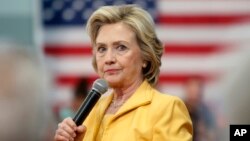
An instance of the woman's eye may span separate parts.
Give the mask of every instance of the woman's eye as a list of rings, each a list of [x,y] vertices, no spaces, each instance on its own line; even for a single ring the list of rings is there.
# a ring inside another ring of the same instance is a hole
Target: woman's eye
[[[120,45],[116,48],[120,51],[124,51],[128,49],[127,47],[123,45]]]
[[[104,47],[98,47],[97,50],[97,52],[102,53],[106,51],[106,48]]]

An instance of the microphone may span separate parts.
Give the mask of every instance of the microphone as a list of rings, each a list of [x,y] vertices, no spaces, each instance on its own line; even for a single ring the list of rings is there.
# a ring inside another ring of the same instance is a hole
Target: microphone
[[[91,91],[90,91],[85,99],[78,110],[74,118],[73,119],[77,126],[81,125],[86,118],[90,112],[101,96],[103,94],[108,90],[108,86],[107,82],[103,79],[97,79],[93,84]]]

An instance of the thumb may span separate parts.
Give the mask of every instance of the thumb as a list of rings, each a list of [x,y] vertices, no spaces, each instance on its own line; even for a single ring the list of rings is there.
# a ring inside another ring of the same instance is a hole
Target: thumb
[[[85,135],[87,128],[86,130],[86,126],[81,125],[79,126],[78,126],[76,130],[77,134],[76,139],[75,137],[74,141],[82,141]]]
[[[77,130],[76,128],[77,133],[85,133],[86,131],[86,126],[82,125],[81,125],[77,127]]]

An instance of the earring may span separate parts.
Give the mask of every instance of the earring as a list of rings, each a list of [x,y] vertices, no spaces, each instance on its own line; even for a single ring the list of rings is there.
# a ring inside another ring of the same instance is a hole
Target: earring
[[[146,68],[147,64],[145,63],[144,62],[142,67],[145,68]]]

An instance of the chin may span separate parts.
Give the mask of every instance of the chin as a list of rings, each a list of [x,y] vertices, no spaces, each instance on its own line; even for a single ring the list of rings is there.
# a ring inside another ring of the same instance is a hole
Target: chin
[[[104,78],[108,83],[111,88],[118,87],[120,87],[124,81],[123,80],[116,77],[107,77],[105,78]]]

